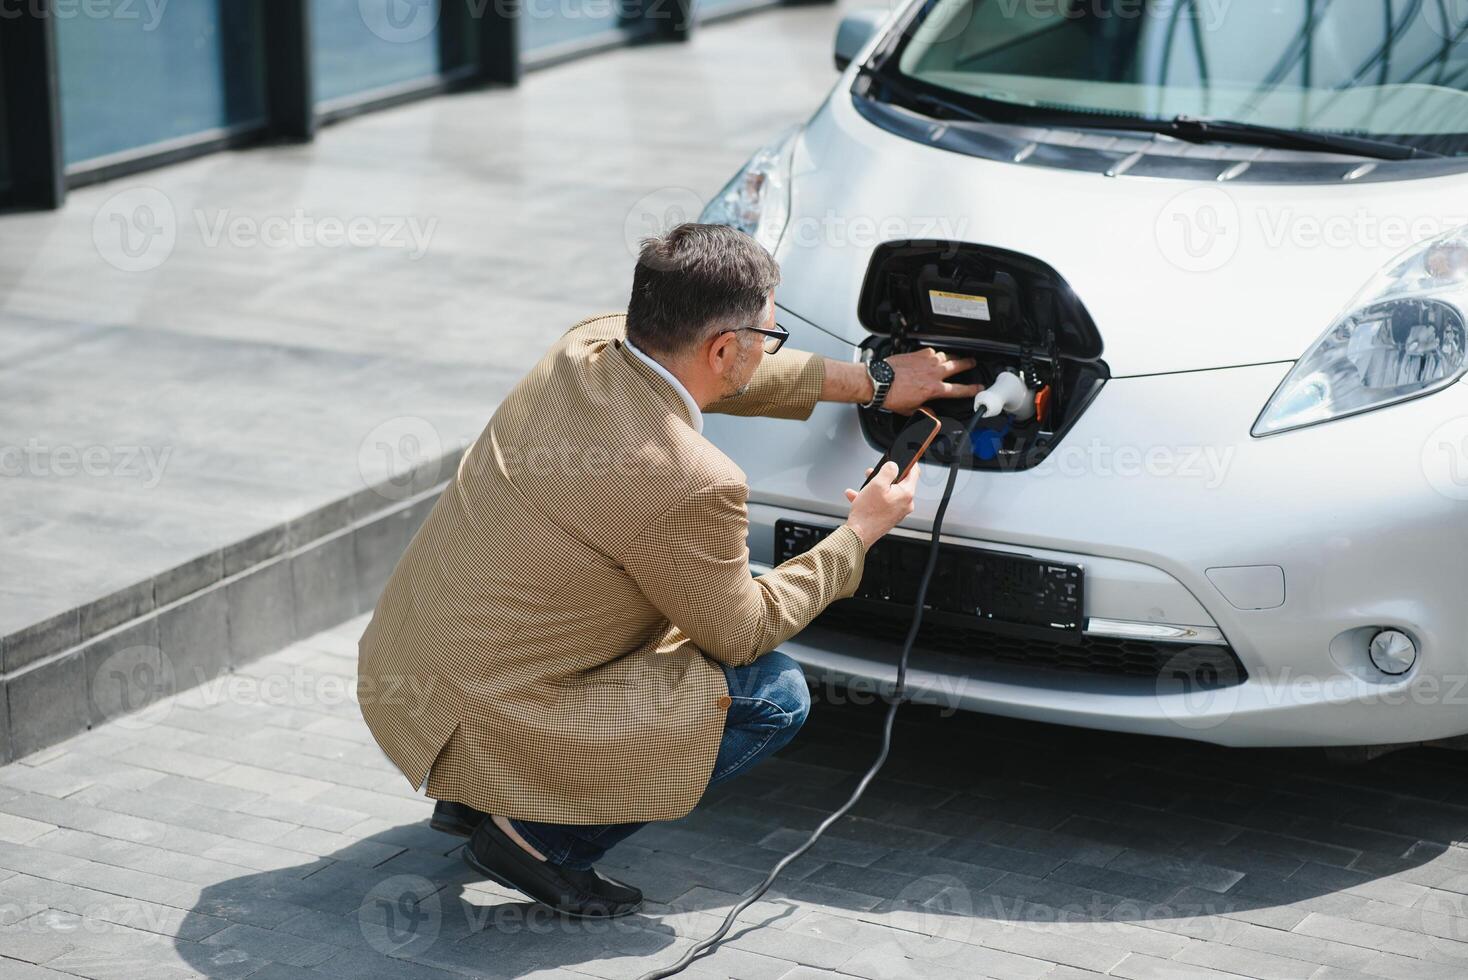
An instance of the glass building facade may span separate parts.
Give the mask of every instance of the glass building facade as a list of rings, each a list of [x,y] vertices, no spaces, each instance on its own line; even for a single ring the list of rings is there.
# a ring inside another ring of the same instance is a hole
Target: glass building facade
[[[187,4],[169,4],[153,23],[143,4],[136,5],[137,18],[83,16],[81,12],[56,19],[55,30],[65,163],[72,164],[208,132],[262,129],[266,123],[261,5],[227,0],[195,0]]]
[[[444,64],[440,52],[443,28],[442,10],[438,0],[385,0],[381,2],[362,2],[358,0],[309,0],[313,96],[315,102],[329,104],[351,96],[418,83],[428,83],[459,64]]]
[[[650,36],[684,38],[693,21],[780,0],[175,0],[168,3],[100,4],[29,0],[0,21],[0,206],[58,206],[68,188],[266,137],[310,139],[319,123],[409,98],[479,83],[515,84],[523,69]]]

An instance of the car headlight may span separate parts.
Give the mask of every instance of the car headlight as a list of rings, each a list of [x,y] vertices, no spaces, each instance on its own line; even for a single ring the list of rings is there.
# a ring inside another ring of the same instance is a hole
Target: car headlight
[[[1467,226],[1415,247],[1386,266],[1349,305],[1348,309],[1298,361],[1266,405],[1251,431],[1256,438],[1383,407],[1437,391],[1462,378],[1468,365],[1465,353],[1465,316],[1468,312],[1468,230]]]
[[[787,224],[790,208],[790,175],[791,159],[800,127],[794,127],[766,146],[757,151],[733,178],[705,207],[700,218],[700,222],[728,225],[754,237],[766,250],[773,254]]]

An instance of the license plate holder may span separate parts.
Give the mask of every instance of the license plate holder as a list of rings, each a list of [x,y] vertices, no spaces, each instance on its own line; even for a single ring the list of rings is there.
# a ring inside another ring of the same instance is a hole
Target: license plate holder
[[[1084,569],[1081,565],[1036,558],[1032,556],[943,543],[925,603],[925,621],[1039,637],[1064,642],[1080,642],[1084,627]],[[861,584],[850,602],[876,608],[891,615],[910,614],[931,543],[927,539],[888,535],[869,550]],[[837,528],[781,519],[775,526],[775,556],[777,564],[808,550]]]

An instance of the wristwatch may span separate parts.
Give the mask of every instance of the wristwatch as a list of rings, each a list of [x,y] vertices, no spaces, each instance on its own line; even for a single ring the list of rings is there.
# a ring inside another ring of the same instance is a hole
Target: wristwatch
[[[866,365],[868,374],[872,381],[874,394],[871,401],[861,407],[869,409],[882,409],[888,393],[895,378],[895,370],[884,360],[869,360]]]

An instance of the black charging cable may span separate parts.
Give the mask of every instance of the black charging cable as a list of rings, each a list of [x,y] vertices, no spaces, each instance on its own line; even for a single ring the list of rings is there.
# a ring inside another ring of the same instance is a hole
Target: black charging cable
[[[859,800],[884,764],[889,754],[896,713],[905,696],[906,675],[909,657],[922,623],[926,595],[935,570],[940,549],[943,522],[972,433],[982,414],[977,411],[962,429],[962,433],[954,447],[944,491],[934,516],[928,557],[916,592],[914,613],[905,639],[898,665],[895,684],[884,721],[880,751],[848,800],[821,823],[802,844],[779,861],[760,884],[748,893],[726,916],[719,928],[711,935],[693,946],[673,965],[644,974],[638,980],[661,980],[681,972],[700,956],[711,951],[725,938],[739,914],[763,896],[778,876],[787,866],[810,850],[828,828],[847,813]]]

